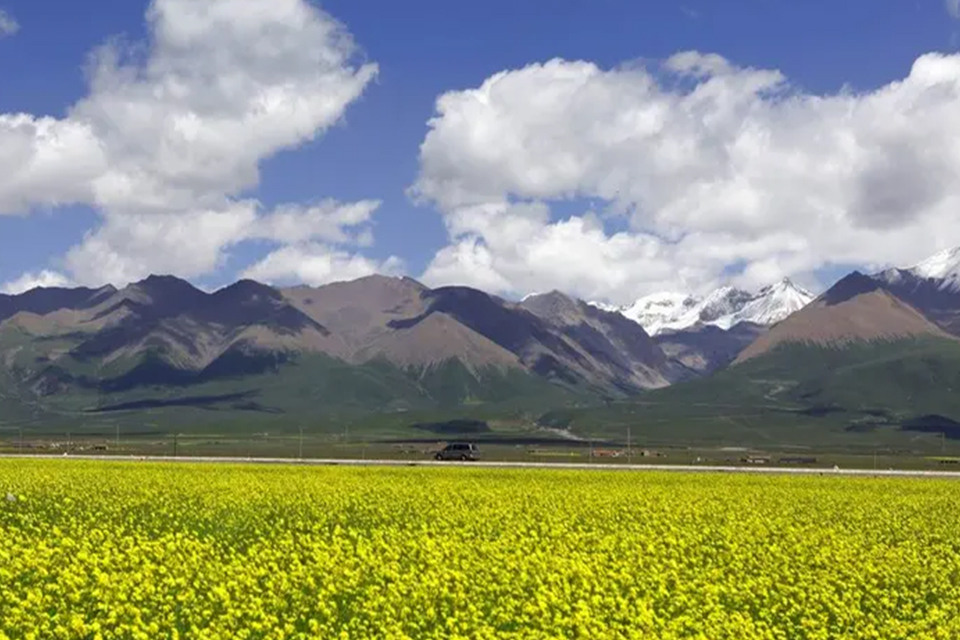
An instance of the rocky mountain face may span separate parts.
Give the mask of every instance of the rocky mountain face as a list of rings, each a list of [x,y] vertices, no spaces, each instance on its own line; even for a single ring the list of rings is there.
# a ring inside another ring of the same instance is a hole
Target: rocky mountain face
[[[670,384],[682,375],[640,326],[616,314],[606,313],[557,293],[515,304],[467,287],[430,289],[412,279],[376,276],[314,288],[304,286],[278,289],[245,279],[210,294],[170,276],[154,276],[124,288],[39,290],[0,298],[0,353],[6,369],[4,380],[17,382],[19,392],[48,397],[72,393],[122,393],[154,388],[180,388],[279,372],[292,363],[315,356],[345,367],[366,367],[367,377],[384,375],[385,368],[416,381],[456,362],[457,376],[475,392],[479,381],[521,375],[552,382],[562,387],[619,396]],[[380,386],[387,394],[397,378]]]
[[[872,278],[893,295],[915,307],[925,315],[947,331],[955,335],[960,335],[960,248],[941,252],[912,267],[904,268],[892,268],[873,275]]]
[[[670,362],[663,352],[645,331],[636,331],[637,325],[620,314],[600,309],[555,291],[550,293],[527,297],[519,306],[555,327],[571,342],[583,350],[584,361],[614,380],[625,390],[631,387],[656,388],[665,386],[685,376],[683,370]]]
[[[806,306],[815,296],[787,279],[752,292],[725,285],[701,297],[684,293],[660,292],[640,298],[634,304],[620,308],[593,302],[595,307],[617,312],[643,326],[668,357],[684,367],[693,375],[705,375],[729,365],[744,348],[773,325]]]
[[[655,337],[655,341],[668,358],[680,364],[697,376],[708,375],[729,365],[743,350],[768,331],[769,327],[748,322],[740,322],[728,329],[723,329],[715,325],[700,325],[684,330],[665,332]]]

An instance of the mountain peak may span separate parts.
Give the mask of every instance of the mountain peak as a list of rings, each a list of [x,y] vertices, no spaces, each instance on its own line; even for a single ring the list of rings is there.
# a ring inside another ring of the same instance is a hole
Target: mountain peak
[[[909,269],[913,273],[918,276],[928,278],[935,278],[956,280],[960,275],[960,246],[955,248],[944,250],[937,253]]]
[[[864,274],[858,270],[855,270],[837,282],[826,292],[819,299],[828,306],[833,306],[847,301],[857,296],[875,291],[881,288],[881,285],[874,279]]]
[[[169,275],[151,275],[146,278],[127,286],[124,291],[138,294],[142,297],[148,298],[150,302],[161,303],[184,297],[197,298],[207,295],[188,281]]]
[[[650,335],[657,335],[664,332],[684,330],[699,325],[711,325],[726,330],[742,322],[761,325],[773,325],[812,302],[814,296],[788,278],[784,278],[753,293],[730,285],[722,286],[702,297],[673,292],[662,292],[649,295],[639,299],[631,306],[621,310],[622,314],[643,326]]]
[[[549,292],[525,296],[519,306],[541,316],[552,317],[578,315],[580,302],[557,290],[553,290]]]
[[[535,293],[528,294],[521,299],[521,303],[528,300],[538,299],[561,300],[574,300],[570,296],[556,289],[545,292]]]
[[[733,364],[737,364],[767,353],[784,344],[804,344],[837,345],[895,340],[920,336],[947,338],[947,334],[915,308],[897,298],[876,281],[857,270],[839,281],[813,303],[787,318],[758,338],[739,354]]]

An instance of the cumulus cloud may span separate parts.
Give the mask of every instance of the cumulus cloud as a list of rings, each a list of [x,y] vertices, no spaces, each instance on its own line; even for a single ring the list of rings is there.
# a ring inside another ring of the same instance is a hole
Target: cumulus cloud
[[[46,288],[57,287],[67,287],[73,284],[71,280],[61,273],[49,270],[41,270],[43,271],[26,273],[14,280],[6,283],[0,286],[0,293],[6,294],[15,295],[40,287]]]
[[[271,284],[304,283],[313,286],[320,286],[331,282],[351,280],[377,273],[388,275],[400,275],[404,269],[403,263],[397,258],[393,257],[381,262],[372,260],[357,254],[351,254],[320,243],[310,243],[280,248],[245,270],[241,276]]]
[[[376,201],[343,204],[329,199],[313,206],[285,204],[270,212],[262,212],[257,200],[234,201],[224,208],[204,210],[200,209],[174,215],[143,213],[106,214],[104,224],[68,253],[66,261],[69,270],[78,281],[132,282],[150,273],[174,273],[190,276],[215,272],[224,266],[227,250],[241,242],[255,240],[276,244],[290,250],[282,255],[297,255],[301,245],[312,245],[314,254],[319,251],[316,241],[324,241],[332,256],[342,261],[342,246],[361,246],[367,244],[371,216],[380,204]]]
[[[0,38],[14,35],[19,31],[20,27],[19,23],[3,9],[0,9]]]
[[[420,173],[410,192],[418,201],[433,203],[443,212],[451,243],[439,252],[423,276],[430,283],[483,282],[505,294],[559,288],[581,295],[623,302],[661,288],[704,289],[726,279],[733,269],[733,283],[756,287],[783,276],[802,275],[831,264],[906,264],[947,245],[960,244],[960,111],[960,56],[929,54],[918,58],[905,78],[872,91],[814,95],[795,88],[776,70],[744,68],[716,55],[684,51],[653,67],[633,66],[604,70],[589,62],[555,60],[493,75],[477,88],[440,95],[420,152]],[[604,211],[559,219],[549,211],[553,203],[583,199],[603,202]],[[622,215],[626,231],[607,232],[603,216]]]
[[[18,114],[0,115],[0,212],[23,213],[31,207],[75,203],[91,205],[102,214],[102,224],[69,252],[65,263],[75,279],[83,283],[126,282],[160,271],[192,278],[222,265],[225,251],[242,240],[260,238],[283,244],[321,239],[331,244],[357,242],[343,230],[367,220],[376,206],[368,202],[312,206],[292,205],[264,215],[258,202],[240,197],[259,185],[259,165],[264,159],[312,140],[337,123],[377,73],[377,64],[356,62],[358,50],[344,27],[306,0],[153,0],[146,13],[149,43],[130,46],[113,40],[92,53],[88,66],[89,94],[70,108],[64,119]]]
[[[368,226],[374,213],[380,206],[380,201],[370,200],[344,204],[329,199],[314,205],[289,204],[280,206],[268,216],[260,218],[251,233],[252,237],[288,244],[316,241],[323,241],[329,243],[363,245],[369,244]]]

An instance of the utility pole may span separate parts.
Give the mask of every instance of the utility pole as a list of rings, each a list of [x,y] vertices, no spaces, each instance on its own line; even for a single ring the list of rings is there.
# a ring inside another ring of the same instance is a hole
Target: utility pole
[[[115,445],[117,449],[119,449],[120,443],[120,431],[119,420],[116,424],[116,434]]]
[[[628,425],[627,430],[627,446],[628,464],[632,464],[631,436],[631,429]]]
[[[21,455],[23,452],[23,428],[21,424],[18,427],[19,436],[18,441],[18,450]]]
[[[178,434],[174,432],[174,457],[178,457]]]
[[[303,427],[301,424],[299,427],[299,438],[298,455],[298,459],[302,460],[303,456]]]

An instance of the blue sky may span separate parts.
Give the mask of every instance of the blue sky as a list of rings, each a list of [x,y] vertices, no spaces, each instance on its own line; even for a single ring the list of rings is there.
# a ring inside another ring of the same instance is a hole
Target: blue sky
[[[804,96],[834,96],[845,87],[853,94],[867,94],[909,75],[916,59],[929,52],[953,53],[959,23],[940,0],[862,0],[828,1],[736,0],[727,3],[610,0],[537,2],[493,1],[471,4],[418,0],[401,3],[369,0],[330,0],[320,5],[355,38],[359,58],[378,65],[376,76],[343,110],[342,120],[310,139],[258,157],[259,179],[229,195],[257,199],[264,215],[278,205],[333,199],[341,203],[380,200],[371,222],[373,240],[340,248],[325,240],[323,247],[362,257],[367,268],[401,271],[439,284],[457,280],[513,296],[539,287],[566,288],[581,296],[622,300],[663,288],[706,287],[754,262],[761,266],[743,276],[744,285],[757,285],[766,277],[792,275],[813,286],[852,265],[900,263],[960,242],[960,236],[930,238],[926,246],[902,247],[904,238],[929,238],[928,227],[912,228],[888,249],[806,259],[785,257],[788,249],[715,260],[676,280],[680,255],[662,258],[654,276],[634,254],[623,266],[612,265],[609,287],[593,275],[604,266],[584,265],[585,276],[538,264],[500,267],[493,242],[472,222],[455,233],[449,224],[466,206],[434,191],[417,204],[408,189],[430,172],[419,153],[440,94],[478,88],[492,75],[557,58],[587,61],[606,71],[631,63],[655,69],[676,53],[693,50],[721,56],[738,68],[777,70]],[[91,50],[117,35],[132,43],[149,43],[150,29],[145,20],[148,2],[0,0],[0,9],[20,26],[0,41],[0,114],[21,113],[65,119],[71,106],[91,92],[83,71]],[[57,206],[23,195],[0,216],[0,284],[48,270],[67,281],[92,285],[99,272],[65,262],[65,256],[104,223],[99,205],[83,201]],[[316,284],[339,277],[336,269],[313,275],[298,270],[246,271],[279,247],[276,237],[231,242],[217,254],[215,267],[188,268],[182,275],[207,286],[216,286],[246,273],[262,273],[279,282],[307,280]],[[542,196],[513,186],[503,188],[505,201],[541,201],[550,207],[539,227],[609,205],[611,200],[582,181]],[[468,262],[437,268],[437,253],[465,239],[491,247],[482,266]],[[651,238],[665,239],[674,227],[656,217],[672,203],[640,194],[626,207],[644,208]],[[636,232],[645,227],[636,220],[599,211],[599,224],[607,237]],[[749,239],[710,228],[711,242],[747,242],[771,231],[750,231]],[[467,163],[436,170],[443,178],[472,167]],[[576,244],[560,259],[577,262]],[[882,245],[870,228],[864,241]],[[936,201],[945,207],[953,196],[949,192]],[[705,232],[692,228],[679,231],[693,236]],[[472,176],[463,179],[478,186],[482,179]],[[809,253],[807,245],[784,243]],[[137,268],[115,271],[138,276]],[[917,218],[937,215],[923,210]]]

